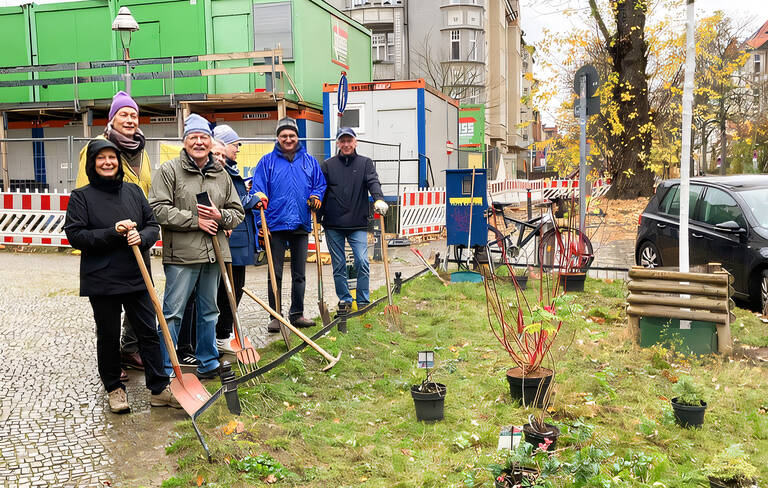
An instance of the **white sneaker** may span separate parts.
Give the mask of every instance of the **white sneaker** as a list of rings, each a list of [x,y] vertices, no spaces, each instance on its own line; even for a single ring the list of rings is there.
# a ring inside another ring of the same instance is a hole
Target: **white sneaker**
[[[224,339],[217,339],[216,341],[218,352],[221,354],[227,353],[231,354],[235,354],[235,350],[232,347],[231,343],[234,338],[232,335],[228,338]]]

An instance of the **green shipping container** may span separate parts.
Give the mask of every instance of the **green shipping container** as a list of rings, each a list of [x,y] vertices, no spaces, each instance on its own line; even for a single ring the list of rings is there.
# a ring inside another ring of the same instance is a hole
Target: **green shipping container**
[[[701,355],[718,353],[717,332],[716,324],[712,322],[692,321],[690,329],[680,329],[680,320],[676,319],[649,317],[643,317],[639,319],[640,335],[640,347],[650,347],[657,344],[667,346],[673,345],[677,351],[687,354],[696,354]]]

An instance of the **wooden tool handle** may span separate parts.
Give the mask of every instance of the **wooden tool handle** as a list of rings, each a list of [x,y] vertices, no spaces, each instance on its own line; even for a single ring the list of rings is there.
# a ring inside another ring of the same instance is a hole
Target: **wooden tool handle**
[[[182,375],[172,338],[166,321],[163,314],[162,306],[157,296],[149,274],[140,251],[137,245],[131,245],[132,249],[143,278],[162,330],[163,336],[176,378],[183,384]]]
[[[317,220],[316,213],[313,209],[311,212],[312,218],[313,232],[315,243],[316,260],[317,264],[318,284],[318,300],[323,302],[323,291],[322,272],[322,268],[321,255],[319,247],[319,232]]]
[[[211,235],[214,251],[221,273],[221,278],[224,282],[232,315],[236,337],[242,349],[244,343],[241,332],[236,300],[234,293],[232,280],[231,276],[228,272],[226,264],[223,259],[223,254],[221,250],[217,235]]]
[[[391,306],[393,303],[390,286],[390,276],[388,254],[388,248],[385,229],[384,216],[379,213],[379,217],[381,229],[381,238],[382,254],[385,270],[386,287],[387,289],[388,304]]]
[[[267,226],[264,208],[260,207],[261,224],[264,243],[266,250],[269,274],[274,298],[277,310],[281,309],[280,304],[281,302],[277,287],[277,282],[274,269],[273,259],[271,251],[269,232]]]
[[[305,342],[318,352],[329,361],[335,362],[337,359],[332,356],[299,330],[287,321],[266,303],[248,289],[243,288],[243,292],[255,301],[270,314],[298,336],[301,340]]]

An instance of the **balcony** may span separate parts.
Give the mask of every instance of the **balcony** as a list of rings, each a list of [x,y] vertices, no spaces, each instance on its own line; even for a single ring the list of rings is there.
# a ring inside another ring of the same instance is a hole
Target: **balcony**
[[[403,7],[403,0],[347,0],[347,10],[348,10],[377,7]]]
[[[373,62],[373,81],[395,80],[395,63],[391,62]]]

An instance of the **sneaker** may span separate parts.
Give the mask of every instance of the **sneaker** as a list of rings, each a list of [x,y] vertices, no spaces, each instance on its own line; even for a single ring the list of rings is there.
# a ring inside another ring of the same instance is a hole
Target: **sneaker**
[[[178,356],[178,359],[181,366],[188,366],[188,367],[197,365],[197,360],[195,356],[193,354],[183,353]]]
[[[276,333],[280,332],[280,323],[277,319],[273,319],[268,325],[267,330],[270,333]]]
[[[206,380],[217,379],[219,376],[218,368],[213,369],[207,372],[202,372],[196,371],[196,375],[198,379],[202,380]]]
[[[123,352],[125,353],[121,353],[121,360],[123,368],[128,369],[130,368],[144,371],[144,366],[141,358],[138,352],[127,353]]]
[[[108,400],[111,412],[117,414],[124,414],[130,412],[130,406],[127,401],[127,394],[123,388],[118,387],[114,390],[108,393]]]
[[[150,403],[151,407],[162,407],[166,406],[179,409],[182,408],[180,404],[171,391],[169,386],[167,386],[158,394],[151,394]]]
[[[302,316],[301,316],[297,318],[296,318],[291,321],[291,324],[298,328],[307,328],[312,327],[316,324],[312,321]]]
[[[224,339],[217,339],[216,341],[218,352],[222,354],[226,353],[235,354],[236,351],[232,348],[231,343],[234,338],[235,337],[231,336]]]

